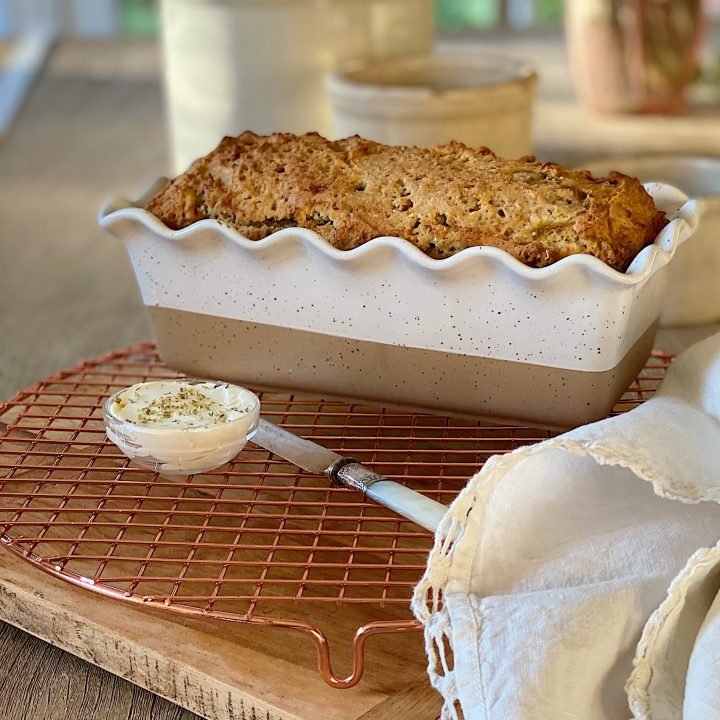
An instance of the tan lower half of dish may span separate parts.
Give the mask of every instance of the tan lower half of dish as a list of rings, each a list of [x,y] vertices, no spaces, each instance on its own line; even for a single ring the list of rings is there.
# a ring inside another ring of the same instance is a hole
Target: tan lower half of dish
[[[646,362],[655,334],[655,326],[650,327],[615,368],[601,372],[587,372],[362,341],[159,307],[148,307],[163,360],[170,366],[191,376],[222,379],[260,389],[291,390],[387,406],[560,429],[577,426],[605,417]]]

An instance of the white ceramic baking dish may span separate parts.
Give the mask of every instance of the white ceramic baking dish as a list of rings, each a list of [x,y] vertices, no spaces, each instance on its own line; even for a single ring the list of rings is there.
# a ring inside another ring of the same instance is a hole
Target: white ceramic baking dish
[[[647,185],[657,204],[673,218],[652,244],[641,251],[626,273],[617,272],[592,255],[573,255],[543,269],[529,268],[500,249],[475,246],[442,261],[429,258],[405,239],[381,237],[351,251],[337,250],[311,230],[288,228],[255,242],[216,221],[206,220],[179,231],[172,231],[141,206],[168,181],[161,179],[137,202],[115,198],[100,213],[100,224],[125,242],[165,362],[189,375],[221,379],[257,387],[287,389],[466,416],[500,419],[553,427],[569,427],[600,418],[608,412],[643,365],[651,349],[665,287],[667,264],[696,223],[694,204],[672,186]]]

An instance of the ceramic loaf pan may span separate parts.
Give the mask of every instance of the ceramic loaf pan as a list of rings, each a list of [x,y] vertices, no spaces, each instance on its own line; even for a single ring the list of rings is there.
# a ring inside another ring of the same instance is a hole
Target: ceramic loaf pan
[[[290,389],[381,404],[559,428],[574,426],[604,417],[642,367],[651,349],[666,281],[665,269],[679,243],[689,236],[695,223],[694,204],[674,188],[657,184],[645,186],[673,221],[638,255],[624,275],[589,255],[573,255],[543,269],[527,267],[500,249],[475,246],[444,260],[431,259],[402,238],[381,237],[350,251],[337,250],[311,230],[288,228],[255,242],[216,221],[206,220],[174,232],[142,208],[167,180],[160,180],[136,203],[119,198],[102,209],[100,223],[125,242],[156,333],[161,355],[168,364],[192,376],[222,379],[255,387]]]

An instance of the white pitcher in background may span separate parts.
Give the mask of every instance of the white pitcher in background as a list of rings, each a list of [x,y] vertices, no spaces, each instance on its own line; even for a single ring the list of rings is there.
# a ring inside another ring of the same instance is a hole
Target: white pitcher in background
[[[237,134],[248,129],[260,133],[317,131],[327,136],[332,133],[331,111],[323,84],[325,75],[342,62],[358,59],[379,59],[426,53],[433,47],[433,0],[203,0],[161,0],[161,18],[172,167],[174,172],[182,172],[194,159],[209,152],[225,134]]]

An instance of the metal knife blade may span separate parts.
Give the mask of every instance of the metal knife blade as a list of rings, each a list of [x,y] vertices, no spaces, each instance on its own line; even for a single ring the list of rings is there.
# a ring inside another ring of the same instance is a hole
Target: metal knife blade
[[[329,450],[318,444],[300,437],[261,418],[257,429],[251,440],[255,444],[265,449],[299,467],[314,474],[323,474],[337,462],[342,459],[341,455]]]
[[[300,437],[261,418],[257,429],[251,440],[255,444],[307,471],[326,476],[334,484],[354,489],[432,532],[436,531],[447,510],[446,506],[411,489],[377,474],[351,459],[342,456],[316,443]]]

